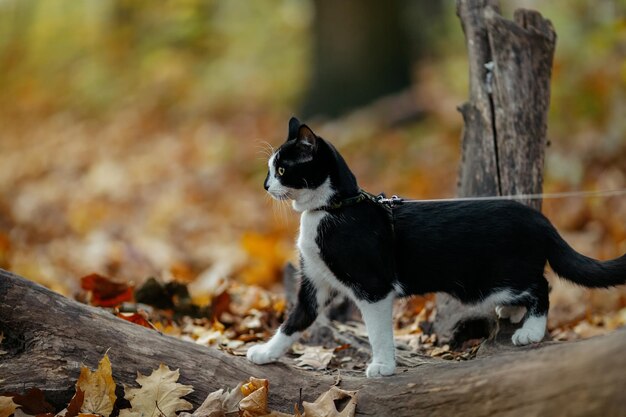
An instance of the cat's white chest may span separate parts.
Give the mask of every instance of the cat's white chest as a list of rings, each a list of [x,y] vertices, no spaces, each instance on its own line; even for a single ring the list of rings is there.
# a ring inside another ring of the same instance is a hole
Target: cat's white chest
[[[347,287],[338,280],[322,259],[319,247],[317,241],[320,231],[319,225],[328,214],[323,211],[306,211],[301,214],[300,230],[297,242],[297,246],[303,259],[302,269],[307,278],[317,285],[329,285],[333,288],[343,293],[350,293]]]
[[[324,217],[328,215],[325,211],[306,211],[302,213],[300,221],[300,229],[297,241],[297,246],[301,255],[304,259],[305,263],[313,263],[322,262],[320,254],[320,249],[316,241],[319,233],[319,226]]]

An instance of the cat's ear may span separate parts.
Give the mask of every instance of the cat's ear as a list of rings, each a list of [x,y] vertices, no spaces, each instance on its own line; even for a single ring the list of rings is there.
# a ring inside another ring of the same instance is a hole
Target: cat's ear
[[[297,137],[298,144],[307,148],[314,150],[317,148],[318,138],[315,134],[305,123],[299,126]]]
[[[301,125],[301,123],[296,117],[292,117],[289,121],[288,134],[287,140],[289,141],[290,140],[297,139],[298,135],[298,130]]]

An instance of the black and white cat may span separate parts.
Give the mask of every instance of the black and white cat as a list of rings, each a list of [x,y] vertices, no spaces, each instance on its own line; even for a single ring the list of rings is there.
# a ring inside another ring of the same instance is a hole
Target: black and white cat
[[[585,287],[607,287],[626,283],[626,256],[603,262],[586,257],[573,250],[540,212],[513,201],[407,202],[391,208],[376,201],[361,191],[353,174],[340,154],[330,143],[319,137],[307,126],[292,117],[287,140],[270,158],[265,188],[272,197],[279,200],[292,199],[294,210],[301,212],[300,229],[297,244],[300,254],[302,279],[297,303],[287,319],[268,343],[254,346],[247,351],[249,361],[260,364],[276,361],[316,318],[319,310],[335,292],[347,295],[356,303],[363,316],[374,356],[365,373],[369,377],[393,375],[395,368],[395,357],[392,324],[393,298],[433,292],[445,292],[468,304],[490,303],[500,317],[523,323],[511,338],[514,345],[524,345],[541,341],[544,336],[549,303],[544,268],[547,261],[558,275]]]

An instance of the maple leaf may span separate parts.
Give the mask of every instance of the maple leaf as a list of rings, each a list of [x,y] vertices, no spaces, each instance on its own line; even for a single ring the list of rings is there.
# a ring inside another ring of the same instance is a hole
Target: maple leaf
[[[111,363],[107,353],[100,361],[97,370],[93,372],[86,367],[82,365],[80,375],[76,384],[77,392],[80,390],[84,393],[84,399],[80,409],[81,413],[86,413],[99,414],[106,417],[110,415],[116,400],[115,391],[115,383],[112,377]]]
[[[146,417],[174,417],[178,411],[192,409],[192,404],[181,398],[189,393],[193,392],[193,387],[177,383],[180,375],[179,370],[171,371],[166,365],[161,364],[158,369],[153,371],[151,375],[145,376],[139,373],[136,379],[141,388],[131,388],[125,387],[125,398],[131,402],[131,410],[121,410],[120,417],[135,417],[139,416]]]
[[[16,411],[19,406],[14,402],[12,397],[6,396],[0,396],[0,417],[8,417],[12,415]]]
[[[352,417],[355,415],[356,405],[356,391],[345,391],[333,386],[330,390],[320,395],[314,403],[303,402],[304,417]],[[343,401],[348,400],[348,402],[342,410],[338,412],[336,405],[336,401]]]

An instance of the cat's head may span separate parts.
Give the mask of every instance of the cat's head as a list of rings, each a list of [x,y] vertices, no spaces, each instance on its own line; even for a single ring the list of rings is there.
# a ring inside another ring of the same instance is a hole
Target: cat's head
[[[268,193],[277,200],[292,199],[294,210],[301,211],[319,208],[339,199],[350,197],[358,193],[358,188],[355,177],[350,171],[343,159],[332,145],[314,133],[310,128],[294,117],[290,119],[287,140],[271,156],[268,162],[269,171],[265,180],[264,186]]]

